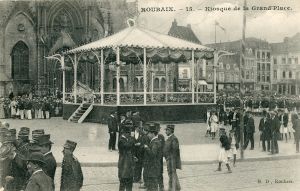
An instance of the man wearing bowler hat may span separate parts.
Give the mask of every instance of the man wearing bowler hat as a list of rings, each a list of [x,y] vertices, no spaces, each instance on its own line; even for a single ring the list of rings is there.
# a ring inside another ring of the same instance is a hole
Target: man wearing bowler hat
[[[166,131],[166,135],[168,136],[165,142],[164,150],[164,154],[166,161],[167,165],[167,169],[169,178],[169,191],[180,190],[181,188],[178,178],[177,174],[176,169],[181,169],[181,160],[180,155],[179,142],[177,138],[174,134],[175,125],[167,125]]]
[[[132,125],[133,124],[125,124],[123,128],[122,133],[120,139],[118,143],[119,152],[118,169],[118,177],[120,182],[119,191],[131,191],[132,189],[133,180],[134,174],[134,162],[135,164],[134,157],[134,138],[130,136]]]
[[[158,180],[160,173],[160,155],[161,143],[158,138],[157,133],[158,135],[158,130],[154,123],[150,123],[149,126],[148,132],[148,136],[150,140],[149,144],[145,144],[144,147],[145,151],[144,160],[144,176],[146,177],[147,183],[146,181],[146,186],[148,191],[157,191],[158,189]]]
[[[27,160],[27,167],[28,171],[31,175],[31,177],[30,177],[27,185],[25,191],[54,191],[54,184],[52,179],[48,176],[45,173],[42,169],[42,167],[46,165],[43,154],[39,152],[33,152]]]
[[[45,134],[38,137],[37,142],[37,143],[40,148],[41,153],[44,155],[44,160],[46,164],[43,168],[44,172],[50,177],[51,177],[54,182],[55,173],[56,169],[57,166],[56,161],[51,151],[51,149],[53,142],[50,141],[50,136],[49,134]]]
[[[68,139],[64,145],[63,156],[64,154],[62,165],[61,184],[60,191],[79,191],[81,188],[83,184],[83,176],[81,166],[79,162],[75,157],[73,153],[76,147],[77,143],[69,140]]]

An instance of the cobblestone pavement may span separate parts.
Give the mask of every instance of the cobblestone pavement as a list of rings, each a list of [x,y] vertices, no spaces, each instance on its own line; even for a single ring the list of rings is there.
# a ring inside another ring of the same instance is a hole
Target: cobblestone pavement
[[[182,188],[182,191],[226,191],[230,190],[255,191],[295,191],[300,189],[300,159],[291,159],[289,160],[268,161],[252,162],[245,162],[237,163],[237,167],[232,168],[233,173],[228,174],[225,165],[221,172],[215,172],[218,164],[194,165],[187,165],[183,166],[183,170],[179,170],[178,174]],[[101,191],[118,190],[119,183],[117,176],[117,167],[86,167],[83,168],[84,176],[84,185],[81,191]],[[56,188],[59,188],[60,167],[59,169],[58,167],[56,179]],[[165,168],[164,175],[164,184],[167,189],[167,183],[168,179]],[[280,180],[293,181],[293,183],[276,183],[275,180]],[[138,184],[134,184],[134,191],[141,190]]]

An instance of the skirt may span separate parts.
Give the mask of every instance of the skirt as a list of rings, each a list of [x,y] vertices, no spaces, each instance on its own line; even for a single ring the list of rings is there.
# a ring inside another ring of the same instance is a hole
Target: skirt
[[[222,147],[220,150],[218,158],[219,163],[220,162],[225,162],[223,163],[228,164],[228,151],[224,150],[226,149]]]
[[[287,126],[287,130],[289,133],[293,133],[296,131],[293,129],[293,125],[290,121]]]
[[[280,127],[280,133],[284,133],[284,126],[282,124]]]

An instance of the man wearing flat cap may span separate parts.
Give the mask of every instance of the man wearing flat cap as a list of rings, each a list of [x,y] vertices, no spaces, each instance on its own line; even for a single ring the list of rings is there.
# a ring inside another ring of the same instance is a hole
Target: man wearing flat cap
[[[167,165],[167,169],[169,178],[169,191],[178,190],[182,189],[181,188],[177,174],[176,170],[179,169],[181,169],[181,160],[180,155],[179,142],[177,138],[174,134],[175,125],[167,125],[166,131],[166,135],[168,136],[165,142],[164,150],[164,154],[166,161]]]
[[[62,164],[61,184],[60,191],[79,191],[81,188],[83,184],[83,175],[80,163],[77,159],[73,154],[74,151],[76,147],[77,143],[69,140],[67,140],[64,146],[63,154],[64,156]]]
[[[160,171],[158,179],[159,190],[162,191],[164,190],[163,173],[163,152],[165,141],[165,140],[164,136],[160,133],[159,133],[161,128],[159,123],[155,122],[154,124],[156,127],[158,134],[158,139],[160,142],[161,147],[159,151],[160,163]]]
[[[118,143],[119,152],[118,169],[118,176],[120,183],[119,187],[119,191],[131,191],[132,189],[133,180],[134,174],[134,162],[135,164],[134,157],[134,138],[130,136],[132,125],[133,124],[125,124],[122,131],[119,142]]]
[[[52,179],[48,176],[45,173],[42,169],[42,167],[46,165],[43,154],[39,152],[33,152],[27,160],[27,167],[28,171],[31,175],[31,177],[30,177],[27,185],[25,191],[54,191],[54,184]]]
[[[160,173],[160,155],[161,143],[158,138],[158,130],[154,123],[150,123],[149,125],[148,132],[148,136],[150,140],[150,142],[149,143],[144,145],[145,152],[144,159],[144,175],[146,178],[146,186],[148,191],[157,191],[158,187],[158,180]]]
[[[108,148],[110,151],[115,150],[116,150],[115,145],[116,147],[116,134],[118,130],[118,123],[117,116],[117,112],[111,112],[110,116],[108,118],[108,127],[109,137],[110,135],[109,139],[109,143]]]
[[[43,168],[44,172],[50,177],[51,177],[54,182],[55,173],[56,169],[57,166],[56,161],[51,151],[51,149],[53,142],[50,141],[50,135],[48,134],[46,134],[44,135],[39,136],[37,140],[37,144],[40,148],[41,153],[43,154],[45,159],[44,160],[46,164]]]

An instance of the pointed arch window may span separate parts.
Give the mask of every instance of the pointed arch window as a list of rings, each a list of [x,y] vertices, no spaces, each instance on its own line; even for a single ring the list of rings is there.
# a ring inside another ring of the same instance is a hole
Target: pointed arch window
[[[13,47],[11,55],[12,61],[12,79],[17,80],[29,80],[29,49],[27,45],[22,41],[20,41]]]

